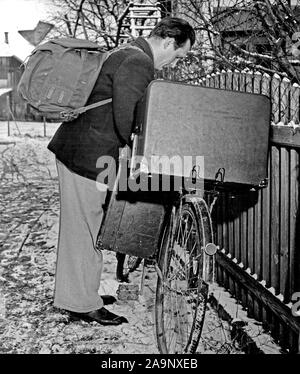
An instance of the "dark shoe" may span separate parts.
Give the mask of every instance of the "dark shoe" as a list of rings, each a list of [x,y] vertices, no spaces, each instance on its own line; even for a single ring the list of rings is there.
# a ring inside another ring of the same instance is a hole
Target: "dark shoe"
[[[103,299],[103,304],[105,305],[109,305],[114,303],[118,300],[113,296],[109,295],[101,295],[102,301]]]
[[[85,313],[69,312],[73,320],[83,320],[87,322],[97,322],[102,325],[118,325],[124,323],[128,323],[128,321],[125,317],[116,315],[117,314],[112,313],[103,307],[97,310]]]

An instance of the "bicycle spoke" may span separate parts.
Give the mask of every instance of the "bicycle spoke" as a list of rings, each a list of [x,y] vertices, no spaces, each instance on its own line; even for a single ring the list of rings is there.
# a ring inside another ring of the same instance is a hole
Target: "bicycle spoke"
[[[212,222],[209,209],[206,203],[202,198],[190,196],[188,203],[180,205],[177,211],[173,209],[171,219],[160,248],[161,253],[159,267],[161,275],[158,279],[155,308],[157,340],[160,353],[209,353],[220,354],[241,352],[240,336],[233,335],[231,325],[220,317],[218,311],[212,308],[218,300],[213,292],[215,302],[208,304],[209,287],[214,281],[215,270],[214,258],[205,254],[204,249],[208,243],[213,243],[213,235]]]

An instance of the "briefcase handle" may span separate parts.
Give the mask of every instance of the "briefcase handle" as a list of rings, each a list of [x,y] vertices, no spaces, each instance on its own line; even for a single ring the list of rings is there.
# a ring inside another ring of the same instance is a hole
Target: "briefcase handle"
[[[135,162],[135,156],[136,152],[137,142],[138,135],[136,133],[132,133],[131,136],[132,143],[132,147],[130,163],[130,171],[129,178],[134,178]]]

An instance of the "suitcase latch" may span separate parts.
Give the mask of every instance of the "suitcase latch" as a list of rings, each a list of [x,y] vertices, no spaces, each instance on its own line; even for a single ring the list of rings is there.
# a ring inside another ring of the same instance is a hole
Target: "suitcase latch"
[[[223,183],[225,178],[225,168],[219,168],[216,174],[215,175],[215,182],[218,183]]]
[[[194,165],[190,174],[190,176],[191,174],[192,184],[196,184],[197,180],[201,178],[200,170],[200,166],[198,165]]]
[[[268,178],[266,178],[260,181],[258,186],[261,188],[264,188],[268,186]]]

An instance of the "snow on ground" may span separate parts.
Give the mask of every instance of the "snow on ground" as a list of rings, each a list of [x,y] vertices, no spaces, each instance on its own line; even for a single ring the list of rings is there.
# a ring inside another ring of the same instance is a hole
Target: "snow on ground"
[[[146,281],[144,294],[137,300],[119,301],[114,305],[107,308],[128,318],[129,324],[113,327],[91,323],[70,321],[68,314],[52,306],[53,299],[54,279],[59,212],[58,184],[53,155],[46,148],[49,138],[36,138],[24,134],[20,137],[0,137],[0,203],[1,209],[0,232],[0,353],[153,353],[157,353],[154,331],[153,314],[155,273]],[[104,251],[105,261],[101,291],[115,293],[118,286],[115,276],[116,261],[114,252]],[[132,282],[140,284],[142,270],[138,270],[132,278]]]
[[[108,309],[127,318],[129,323],[113,327],[79,321],[71,321],[66,312],[53,307],[53,294],[59,215],[59,206],[58,183],[54,157],[47,149],[47,145],[59,124],[46,124],[46,138],[44,124],[30,123],[10,123],[9,131],[12,136],[7,137],[8,127],[7,122],[0,122],[0,300],[0,353],[55,353],[154,354],[158,353],[156,342],[154,323],[154,304],[157,275],[153,267],[148,266],[143,291],[137,300],[125,300],[119,298],[116,304],[107,307]],[[104,250],[104,270],[99,293],[116,295],[119,284],[115,278],[116,261],[115,253]],[[208,311],[204,329],[209,329],[209,336],[206,340],[206,349],[199,348],[198,353],[216,353],[217,345],[214,340],[217,336],[216,331],[219,323],[214,322],[216,318],[213,312]],[[130,276],[131,284],[141,286],[142,266]],[[230,347],[230,353],[239,353],[238,349],[226,343],[226,348]]]

